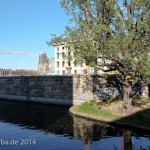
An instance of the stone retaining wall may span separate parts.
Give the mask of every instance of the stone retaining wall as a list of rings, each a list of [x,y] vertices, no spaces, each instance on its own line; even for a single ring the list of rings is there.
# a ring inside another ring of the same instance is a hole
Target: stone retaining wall
[[[97,100],[101,99],[105,99],[110,97],[119,95],[120,91],[120,87],[118,87],[117,81],[114,77],[108,78],[104,76],[99,77],[83,76],[20,76],[16,77],[0,77],[0,99],[4,99],[15,100],[33,102],[38,102],[54,104],[65,105],[74,105],[79,104],[85,101]]]
[[[72,88],[72,77],[56,76],[19,76],[17,77],[1,77],[0,80],[0,98],[3,99],[17,100],[24,101],[40,102],[45,103],[59,104],[66,105],[72,105],[72,97],[73,93]]]

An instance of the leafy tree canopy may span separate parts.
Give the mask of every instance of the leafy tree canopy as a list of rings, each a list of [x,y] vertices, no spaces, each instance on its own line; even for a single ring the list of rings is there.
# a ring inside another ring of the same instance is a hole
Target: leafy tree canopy
[[[150,35],[150,0],[125,0],[121,1],[115,0],[62,0],[61,3],[62,8],[64,8],[67,14],[73,17],[69,21],[71,22],[70,26],[66,26],[66,30],[62,35],[58,36],[53,35],[51,41],[47,44],[51,45],[55,43],[59,43],[64,42],[70,45],[72,51],[77,62],[85,62],[86,64],[95,68],[103,69],[105,65],[105,71],[117,71],[121,74],[119,80],[122,85],[123,89],[124,100],[124,108],[128,108],[125,105],[127,105],[127,98],[129,101],[129,95],[131,90],[126,89],[131,87],[127,81],[127,76],[132,76],[132,78],[142,79],[146,83],[150,81],[149,77],[150,75],[150,41],[149,43]],[[100,64],[98,61],[100,57],[101,59]]]
[[[84,61],[90,66],[97,68],[99,66],[101,70],[103,66],[107,66],[108,70],[116,70],[120,72],[123,76],[123,78],[132,73],[132,76],[139,76],[144,75],[148,76],[150,73],[149,57],[150,45],[149,38],[150,40],[150,30],[149,26],[150,22],[150,0],[124,0],[121,5],[117,0],[61,0],[61,6],[65,9],[67,13],[72,15],[71,22],[72,22],[71,27],[67,26],[65,31],[63,35],[57,36],[53,35],[52,39],[49,43],[49,45],[56,43],[65,42],[70,45],[74,54],[75,58],[77,62]],[[101,64],[97,64],[97,58],[102,58]],[[111,61],[104,61],[109,60]]]

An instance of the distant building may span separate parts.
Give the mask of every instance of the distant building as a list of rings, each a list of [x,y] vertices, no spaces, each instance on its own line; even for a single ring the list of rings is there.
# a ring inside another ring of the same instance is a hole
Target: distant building
[[[54,55],[55,59],[54,58],[55,74],[58,75],[66,75],[81,74],[83,75],[92,74],[93,69],[89,67],[83,63],[84,64],[78,65],[77,64],[74,59],[73,55],[69,49],[70,48],[65,45],[67,44],[53,44],[52,46],[54,47],[54,51],[55,57]]]
[[[10,76],[11,74],[11,69],[0,69],[0,76]]]
[[[38,73],[41,75],[48,75],[52,72],[50,71],[51,65],[50,60],[48,58],[46,54],[46,52],[45,54],[44,52],[39,55],[38,69]]]
[[[11,76],[34,76],[38,75],[38,72],[33,70],[29,70],[19,69],[20,70],[16,69],[18,70],[11,70]]]

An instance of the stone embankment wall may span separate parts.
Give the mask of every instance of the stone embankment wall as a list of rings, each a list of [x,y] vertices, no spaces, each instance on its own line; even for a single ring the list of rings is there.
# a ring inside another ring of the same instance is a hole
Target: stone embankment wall
[[[85,101],[97,100],[101,99],[105,99],[110,97],[120,95],[118,94],[122,92],[121,91],[120,87],[118,87],[117,81],[114,77],[108,78],[104,76],[99,77],[83,76],[20,76],[16,77],[0,77],[0,99],[5,99],[22,101],[33,102],[37,102],[54,104],[65,105],[74,105],[79,104]]]
[[[57,104],[68,105],[72,105],[72,97],[73,93],[72,88],[72,77],[52,76],[19,76],[17,77],[1,77],[0,80],[0,98],[3,99],[17,100],[21,101],[36,102],[48,103]]]

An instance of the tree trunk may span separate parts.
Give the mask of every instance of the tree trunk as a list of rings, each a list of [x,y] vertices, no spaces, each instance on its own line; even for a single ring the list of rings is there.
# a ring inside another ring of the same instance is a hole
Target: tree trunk
[[[130,95],[132,91],[132,87],[130,83],[130,81],[129,83],[126,79],[124,86],[123,84],[123,104],[120,110],[121,110],[121,113],[127,114],[131,114],[132,112],[132,97],[131,99]]]

